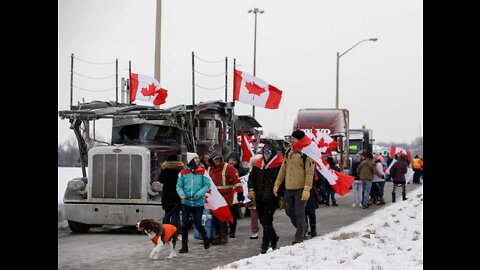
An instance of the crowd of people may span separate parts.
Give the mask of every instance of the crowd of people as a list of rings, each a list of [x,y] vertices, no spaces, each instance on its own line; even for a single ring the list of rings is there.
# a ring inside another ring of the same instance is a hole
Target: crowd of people
[[[274,227],[274,215],[277,209],[284,209],[295,230],[293,244],[302,243],[308,236],[317,237],[316,210],[321,205],[330,206],[338,206],[335,199],[335,191],[324,176],[316,169],[315,162],[308,156],[292,147],[281,153],[273,142],[266,142],[260,154],[253,157],[249,163],[241,162],[239,153],[222,153],[221,148],[215,148],[203,154],[201,158],[195,153],[187,153],[187,165],[180,161],[176,155],[169,156],[163,163],[159,181],[163,184],[162,206],[165,213],[162,223],[175,225],[182,238],[182,246],[179,253],[188,253],[188,237],[189,223],[191,221],[200,234],[206,250],[212,245],[227,245],[229,238],[235,238],[237,223],[239,216],[239,207],[248,207],[250,214],[251,234],[250,239],[259,239],[259,222],[263,229],[260,253],[265,254],[269,248],[276,249],[280,237]],[[373,205],[385,205],[384,192],[385,182],[393,182],[392,203],[396,203],[396,189],[402,186],[402,199],[406,201],[405,176],[409,167],[414,170],[413,183],[420,184],[420,179],[423,169],[423,160],[417,156],[410,162],[405,154],[394,158],[388,158],[386,163],[381,155],[360,151],[357,159],[353,159],[352,168],[353,183],[351,187],[353,198],[353,207],[359,206],[366,209]],[[202,223],[206,193],[211,189],[211,182],[215,185],[229,207],[234,222],[222,221],[213,215],[213,222],[216,238],[211,241]],[[306,136],[302,130],[295,130],[291,136],[291,146]],[[330,168],[336,171],[341,171],[331,156],[325,156]],[[248,190],[244,190],[240,177],[248,175]],[[250,202],[244,204],[246,194]]]

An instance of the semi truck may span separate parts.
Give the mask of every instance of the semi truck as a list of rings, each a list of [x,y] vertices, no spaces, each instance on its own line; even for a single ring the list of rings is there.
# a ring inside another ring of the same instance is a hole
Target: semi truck
[[[233,102],[213,101],[189,105],[178,105],[167,109],[105,101],[93,101],[72,106],[70,110],[59,111],[59,118],[68,120],[77,139],[80,152],[80,160],[82,167],[82,175],[69,181],[64,196],[65,217],[72,232],[85,233],[93,226],[112,225],[134,225],[140,220],[146,218],[160,219],[163,215],[161,209],[162,185],[159,181],[162,163],[170,155],[176,155],[185,162],[187,152],[195,152],[202,156],[204,152],[209,151],[216,147],[233,151],[239,150],[236,137],[240,132],[240,127],[252,133],[260,124],[250,116],[235,116]],[[101,120],[111,121],[111,142],[100,142],[95,139],[95,123]]]
[[[318,108],[307,108],[299,110],[293,124],[293,129],[309,130],[311,133],[315,128],[317,132],[326,133],[341,145],[332,151],[332,156],[344,173],[350,174],[351,170],[351,160],[349,156],[349,137],[350,133],[349,128],[349,111],[346,109]]]
[[[351,129],[350,131],[349,144],[349,148],[350,154],[356,154],[360,151],[366,151],[370,153],[373,153],[373,145],[375,140],[373,138],[373,133],[372,129],[367,129],[363,128],[361,129]]]

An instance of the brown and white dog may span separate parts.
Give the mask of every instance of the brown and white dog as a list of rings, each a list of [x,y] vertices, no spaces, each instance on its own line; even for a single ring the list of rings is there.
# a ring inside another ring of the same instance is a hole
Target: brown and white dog
[[[156,260],[159,259],[160,252],[165,245],[170,248],[170,253],[167,258],[169,259],[177,256],[175,249],[178,233],[176,227],[170,224],[162,224],[161,222],[150,219],[144,219],[138,222],[136,226],[138,230],[146,233],[150,239],[154,246],[154,247],[150,254],[150,259]]]

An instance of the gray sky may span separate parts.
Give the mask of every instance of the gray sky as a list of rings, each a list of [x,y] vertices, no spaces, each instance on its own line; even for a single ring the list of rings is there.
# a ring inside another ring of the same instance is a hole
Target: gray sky
[[[253,74],[253,60],[254,14],[246,12],[255,6],[266,11],[257,17],[257,41],[256,76],[284,91],[279,110],[272,110],[256,107],[256,118],[263,126],[265,134],[275,133],[280,136],[291,133],[297,110],[303,108],[335,108],[336,52],[343,53],[362,39],[378,38],[377,42],[363,42],[340,58],[339,104],[350,111],[350,128],[360,128],[362,124],[372,129],[376,141],[410,142],[423,132],[423,1],[411,0],[340,0],[336,1],[316,0],[248,0],[236,1],[214,0],[163,0],[162,6],[161,85],[170,92],[164,108],[180,104],[192,104],[192,51],[200,58],[212,61],[228,58],[228,100],[232,101],[233,57],[237,60],[238,70]],[[58,110],[69,109],[70,99],[70,55],[92,62],[113,62],[119,59],[119,78],[128,76],[128,61],[132,60],[132,72],[154,77],[155,8],[157,0],[58,0]],[[91,65],[75,60],[74,72],[93,77],[107,77],[115,74],[115,65]],[[74,75],[74,85],[83,89],[101,90],[115,87],[114,78],[106,80],[93,80]],[[115,100],[115,91],[97,92],[74,89],[73,101]],[[224,100],[224,90],[205,90],[197,87],[195,101]],[[195,59],[195,69],[206,74],[218,74],[225,71],[225,63],[210,64]],[[224,86],[225,77],[207,77],[196,74],[196,84],[209,88]],[[58,141],[62,142],[74,136],[67,120],[58,120]],[[251,114],[252,106],[236,102],[236,114]],[[101,134],[106,138],[106,126],[99,125]]]

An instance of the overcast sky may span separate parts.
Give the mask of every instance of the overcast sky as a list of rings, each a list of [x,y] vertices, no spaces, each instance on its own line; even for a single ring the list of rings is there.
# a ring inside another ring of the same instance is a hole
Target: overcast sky
[[[228,100],[232,101],[233,61],[235,57],[239,70],[253,74],[253,60],[254,14],[246,12],[255,6],[266,11],[257,18],[257,41],[256,76],[284,91],[283,98],[277,111],[256,107],[256,118],[263,126],[265,135],[274,133],[280,136],[291,133],[296,112],[302,108],[334,108],[336,85],[336,52],[342,53],[363,39],[378,38],[377,42],[363,42],[340,58],[339,104],[350,111],[350,128],[360,128],[362,124],[372,129],[376,141],[410,142],[423,132],[423,14],[423,0],[340,0],[336,1],[314,0],[293,1],[281,0],[251,0],[233,1],[211,0],[163,0],[162,7],[161,84],[170,94],[162,108],[192,103],[192,51],[200,58],[211,61],[223,60],[228,56]],[[154,77],[155,15],[156,0],[58,0],[58,110],[67,110],[70,103],[70,54],[87,61],[105,63],[119,61],[119,78],[128,76],[128,61],[132,60],[132,72]],[[103,80],[95,80],[83,77],[108,77],[115,74],[115,65],[91,65],[75,59],[74,70],[74,86],[73,101],[115,100],[115,90],[99,92],[81,90],[103,90],[115,87],[114,77]],[[225,62],[213,64],[195,58],[195,68],[203,74],[219,74],[225,71]],[[205,90],[197,87],[195,102],[224,99],[224,90]],[[196,84],[208,88],[216,88],[225,84],[225,77],[207,77],[196,73]],[[58,120],[58,142],[74,137],[67,120]],[[235,109],[237,114],[251,114],[252,106],[236,102]],[[110,136],[105,127],[99,131],[105,138]]]

